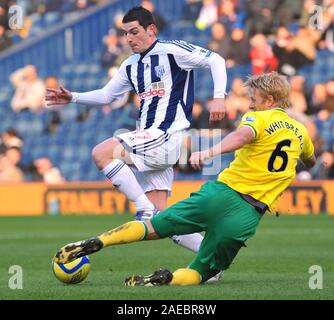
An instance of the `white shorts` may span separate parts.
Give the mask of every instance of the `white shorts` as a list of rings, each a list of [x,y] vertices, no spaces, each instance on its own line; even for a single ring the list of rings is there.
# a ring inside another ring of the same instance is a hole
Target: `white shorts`
[[[153,190],[171,190],[171,187],[173,179],[173,166],[178,160],[180,156],[181,148],[183,137],[183,131],[170,134],[156,128],[152,128],[145,130],[137,130],[115,136],[129,153],[135,168],[132,169],[139,183],[145,192]]]
[[[172,185],[174,176],[174,172],[172,167],[165,169],[161,170],[147,171],[143,172],[138,170],[135,166],[130,166],[130,167],[134,174],[139,184],[145,193],[154,190],[164,190],[168,191],[168,195],[170,195],[172,190]]]

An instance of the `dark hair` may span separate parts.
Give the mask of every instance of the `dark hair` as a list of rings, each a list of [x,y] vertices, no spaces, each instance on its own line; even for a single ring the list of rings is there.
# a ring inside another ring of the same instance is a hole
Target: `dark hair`
[[[127,12],[123,18],[122,23],[126,23],[134,21],[138,21],[141,26],[146,30],[148,26],[155,23],[152,13],[148,10],[144,8],[141,6],[137,6],[132,8]]]
[[[9,134],[9,135],[19,137],[19,136],[15,128],[11,128],[7,129],[4,133]]]

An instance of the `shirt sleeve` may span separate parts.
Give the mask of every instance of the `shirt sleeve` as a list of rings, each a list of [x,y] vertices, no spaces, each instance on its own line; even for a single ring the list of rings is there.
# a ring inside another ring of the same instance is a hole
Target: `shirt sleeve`
[[[214,55],[214,52],[204,48],[188,43],[184,41],[173,41],[174,46],[173,49],[173,53],[179,66],[183,69],[188,71],[197,68],[202,68],[204,67],[209,68],[210,64],[209,62],[212,55]]]
[[[307,160],[311,158],[314,153],[314,146],[306,130],[304,131],[306,131],[304,135],[304,142],[302,151],[301,156],[300,156],[302,160]]]
[[[254,112],[249,112],[245,113],[241,120],[240,124],[239,124],[238,128],[240,128],[244,126],[248,126],[252,128],[254,132],[255,136],[255,139],[258,138],[258,137],[264,129],[264,123],[262,118],[258,113]]]
[[[226,94],[226,89],[227,77],[226,73],[225,60],[218,54],[207,49],[182,41],[174,41],[173,43],[175,46],[173,53],[175,57],[176,62],[179,67],[187,71],[192,70],[196,68],[210,68],[214,84],[214,98],[224,98]]]
[[[131,85],[130,81],[126,73],[126,63],[124,62],[121,66],[118,71],[112,79],[101,89],[82,93],[72,92],[72,102],[80,103],[88,105],[103,105],[108,104],[115,100],[122,98],[125,93],[133,89]]]

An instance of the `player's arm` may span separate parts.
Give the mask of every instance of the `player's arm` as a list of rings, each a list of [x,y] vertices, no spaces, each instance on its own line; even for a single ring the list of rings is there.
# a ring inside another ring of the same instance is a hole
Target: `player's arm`
[[[72,92],[68,90],[61,86],[59,90],[47,88],[46,96],[45,98],[48,106],[55,105],[60,105],[67,104],[73,102],[88,105],[105,105],[111,103],[113,100],[120,99],[124,94],[132,89],[132,87],[126,75],[124,75],[124,68],[121,67],[116,75],[108,82],[106,86],[101,89],[96,90],[82,93]]]
[[[208,107],[209,107],[210,116],[209,121],[218,121],[223,119],[225,115],[226,111],[225,99],[226,81],[227,78],[226,73],[225,60],[221,56],[217,54],[212,52],[212,53],[208,60],[214,84],[214,98],[210,102]]]
[[[211,148],[203,151],[197,152],[192,153],[190,159],[190,163],[194,169],[200,169],[202,166],[204,161],[217,155],[234,151],[242,147],[250,142],[255,138],[255,133],[253,129],[249,126],[243,126],[238,129],[232,132],[225,137],[222,141]]]
[[[302,160],[304,159],[301,160],[307,169],[310,169],[315,166],[316,162],[316,158],[314,154],[308,159],[306,159]]]
[[[175,47],[174,52],[177,64],[183,69],[190,70],[197,68],[210,68],[214,86],[213,98],[209,105],[210,117],[210,121],[222,120],[226,112],[225,101],[227,77],[226,72],[225,61],[223,57],[216,53],[206,49],[190,44],[184,44],[188,50]]]
[[[300,156],[300,159],[307,169],[311,169],[316,163],[316,158],[314,154],[314,146],[307,132],[304,136],[304,141],[303,148],[302,152]]]

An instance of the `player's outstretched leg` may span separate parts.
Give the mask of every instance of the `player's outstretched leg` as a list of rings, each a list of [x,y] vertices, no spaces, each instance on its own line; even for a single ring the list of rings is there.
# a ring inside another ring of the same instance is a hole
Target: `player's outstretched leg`
[[[148,231],[146,226],[143,222],[133,221],[122,225],[116,228],[103,233],[99,236],[90,239],[68,244],[61,248],[55,255],[54,260],[57,263],[67,263],[73,261],[78,258],[87,255],[97,252],[103,248],[111,245],[115,245],[129,243],[142,240],[146,237]]]

